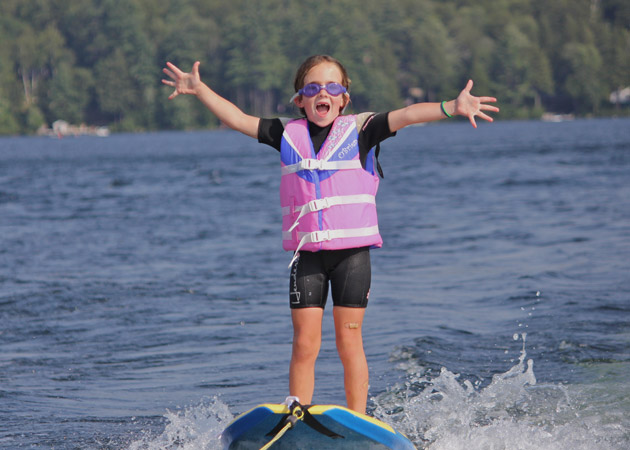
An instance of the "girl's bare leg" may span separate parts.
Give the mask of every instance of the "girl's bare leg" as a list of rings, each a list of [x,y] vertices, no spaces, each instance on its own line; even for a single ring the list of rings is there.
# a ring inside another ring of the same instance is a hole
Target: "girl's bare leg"
[[[344,383],[348,408],[364,414],[366,410],[369,381],[368,366],[363,347],[362,334],[362,325],[365,312],[365,308],[358,308],[335,306],[333,312],[335,325],[337,349],[344,368]]]
[[[294,331],[292,353],[289,376],[289,387],[290,395],[297,396],[302,404],[311,404],[314,390],[315,364],[321,345],[321,332],[323,315],[324,309],[317,307],[312,308],[300,308],[291,310]]]

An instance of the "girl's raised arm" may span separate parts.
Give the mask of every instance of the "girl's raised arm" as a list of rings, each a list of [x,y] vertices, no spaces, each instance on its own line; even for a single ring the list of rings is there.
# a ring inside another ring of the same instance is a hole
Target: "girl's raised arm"
[[[167,67],[162,70],[170,79],[163,79],[161,83],[176,88],[168,98],[173,99],[180,94],[189,94],[194,95],[227,126],[246,135],[254,138],[258,138],[258,127],[260,118],[246,114],[235,105],[216,93],[200,80],[199,69],[200,62],[198,61],[193,64],[192,71],[188,73],[181,71],[178,67],[167,61]]]
[[[442,119],[448,116],[459,115],[468,117],[473,127],[477,127],[475,116],[491,122],[494,120],[482,111],[500,112],[497,106],[485,104],[489,102],[497,102],[496,98],[492,97],[479,97],[473,96],[470,92],[473,86],[473,81],[469,80],[466,86],[455,100],[442,103],[418,103],[390,112],[388,118],[391,132],[394,132],[406,126],[416,123],[428,122]]]

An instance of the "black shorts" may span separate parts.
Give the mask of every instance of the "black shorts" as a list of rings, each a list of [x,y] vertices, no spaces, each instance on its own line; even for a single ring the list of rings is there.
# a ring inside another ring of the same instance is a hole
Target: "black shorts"
[[[291,267],[290,284],[290,308],[296,308],[317,307],[324,308],[327,300],[329,285],[332,293],[333,304],[337,306],[365,308],[368,301],[371,282],[371,268],[369,247],[338,250],[327,250],[315,252],[300,251],[298,257]]]

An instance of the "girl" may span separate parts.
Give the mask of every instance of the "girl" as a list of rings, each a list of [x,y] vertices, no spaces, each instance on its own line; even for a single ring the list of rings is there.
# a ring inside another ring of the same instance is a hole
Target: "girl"
[[[438,103],[420,103],[386,113],[375,114],[341,115],[350,100],[348,75],[342,64],[331,56],[317,55],[308,58],[297,71],[294,83],[296,93],[292,100],[305,118],[295,120],[281,119],[263,119],[246,114],[232,103],[217,94],[200,80],[199,62],[195,62],[189,74],[170,63],[162,70],[170,79],[162,80],[164,84],[175,88],[169,99],[181,94],[193,94],[226,125],[275,148],[280,152],[282,170],[281,187],[281,203],[283,214],[283,248],[295,252],[290,267],[290,304],[294,333],[289,379],[290,396],[298,397],[303,404],[311,404],[314,387],[314,370],[321,343],[321,324],[329,287],[332,294],[337,349],[344,368],[344,383],[348,408],[365,414],[368,391],[368,368],[362,341],[362,325],[369,294],[371,275],[369,249],[382,246],[374,201],[379,181],[376,171],[380,171],[375,150],[379,143],[405,126],[459,115],[467,117],[476,129],[475,116],[493,122],[484,111],[498,112],[499,108],[485,103],[497,101],[491,97],[475,97],[470,94],[473,84],[471,79],[455,100]]]

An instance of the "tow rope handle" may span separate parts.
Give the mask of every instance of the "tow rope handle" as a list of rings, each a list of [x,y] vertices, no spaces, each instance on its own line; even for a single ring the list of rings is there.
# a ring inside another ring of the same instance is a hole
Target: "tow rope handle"
[[[272,439],[259,450],[267,450],[284,435],[287,431],[295,426],[298,422],[304,418],[304,412],[300,403],[294,400],[293,403],[289,406],[290,414],[286,415],[273,430],[272,430],[266,435],[274,435]]]
[[[259,449],[262,450],[267,450],[285,434],[288,430],[292,428],[300,421],[304,421],[305,424],[322,434],[333,439],[345,438],[343,436],[338,434],[327,428],[315,419],[308,411],[309,406],[303,406],[296,400],[294,400],[289,407],[290,411],[278,424],[278,425],[267,434],[268,436],[273,435],[273,438],[264,446]]]

